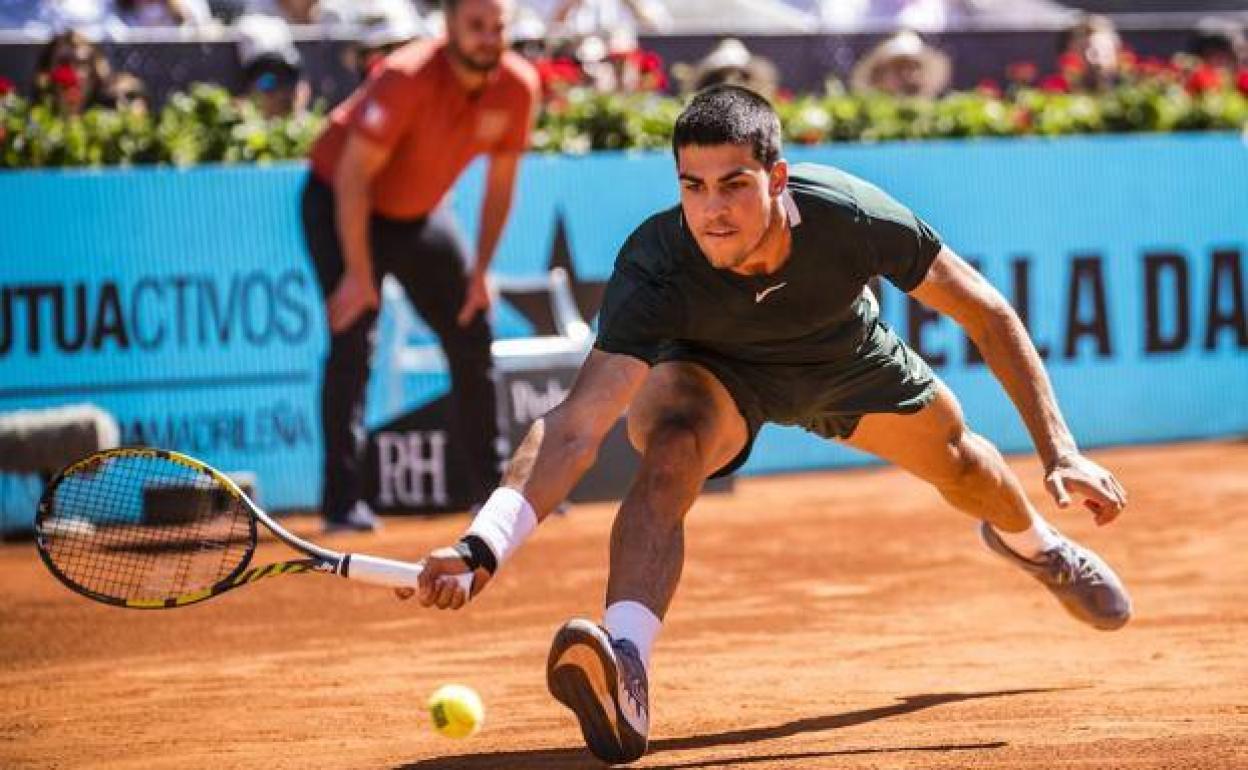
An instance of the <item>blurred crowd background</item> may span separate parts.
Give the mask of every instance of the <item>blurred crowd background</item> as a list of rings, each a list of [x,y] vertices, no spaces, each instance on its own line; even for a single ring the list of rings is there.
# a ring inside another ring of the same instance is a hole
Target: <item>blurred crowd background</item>
[[[512,29],[513,47],[537,63],[548,105],[575,88],[601,93],[646,92],[680,95],[717,82],[739,81],[781,101],[802,94],[875,92],[932,99],[953,90],[999,91],[1016,83],[1051,92],[1095,92],[1112,88],[1127,75],[1168,73],[1190,91],[1226,88],[1248,93],[1248,51],[1244,31],[1248,1],[1055,0],[520,0]],[[142,113],[162,106],[169,95],[198,82],[216,83],[269,118],[326,111],[349,93],[385,53],[410,40],[440,35],[443,15],[433,0],[0,0],[0,90],[74,114],[98,105]]]

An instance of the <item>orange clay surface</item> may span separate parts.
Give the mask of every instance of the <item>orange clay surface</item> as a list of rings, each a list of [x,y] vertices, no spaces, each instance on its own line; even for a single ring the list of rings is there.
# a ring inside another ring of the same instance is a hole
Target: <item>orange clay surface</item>
[[[933,491],[893,469],[742,479],[735,494],[703,497],[689,515],[685,575],[655,655],[651,694],[654,716],[650,753],[636,766],[650,768],[1248,768],[1248,442],[1223,442],[1100,451],[1093,455],[1119,474],[1132,499],[1120,523],[1098,530],[1084,512],[1041,507],[1053,521],[1115,564],[1134,595],[1137,615],[1122,632],[1102,633],[1076,624],[1042,589],[980,546],[970,520],[946,507]],[[612,505],[582,505],[549,521],[466,612],[442,613],[396,601],[385,591],[315,574],[275,578],[195,607],[168,611],[130,611],[94,604],[71,593],[45,573],[31,543],[0,545],[0,768],[572,768],[597,766],[583,748],[574,720],[545,692],[544,663],[553,629],[570,615],[600,613]],[[456,536],[467,519],[456,517],[390,519],[381,535],[333,537],[334,547],[411,558]],[[431,731],[423,701],[445,681],[476,687],[488,710],[483,732],[463,742],[443,738]],[[1042,493],[1036,461],[1018,457],[1012,461],[1037,500]],[[286,548],[266,541],[258,560],[285,558]],[[316,536],[312,517],[292,517],[294,531]]]

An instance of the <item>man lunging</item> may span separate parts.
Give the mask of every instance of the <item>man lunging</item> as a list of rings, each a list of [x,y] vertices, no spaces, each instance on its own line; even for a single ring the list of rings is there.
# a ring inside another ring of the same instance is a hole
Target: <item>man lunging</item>
[[[968,428],[956,397],[897,335],[881,321],[867,282],[881,275],[928,306],[953,317],[975,342],[1026,423],[1046,472],[1047,489],[1061,507],[1082,499],[1102,525],[1113,521],[1126,505],[1126,492],[1111,474],[1081,454],[1060,413],[1046,372],[1018,317],[1004,298],[915,215],[875,186],[831,167],[809,164],[789,166],[781,157],[779,120],[766,100],[740,87],[722,86],[699,93],[678,119],[673,136],[681,204],[647,219],[623,245],[607,289],[596,343],[566,401],[535,423],[493,495],[455,546],[430,553],[420,589],[422,604],[457,608],[468,600],[448,576],[473,569],[475,594],[591,466],[604,435],[627,406],[629,437],[643,457],[614,522],[604,622],[573,618],[557,632],[548,658],[547,677],[551,693],[575,713],[590,751],[607,762],[627,762],[643,756],[649,731],[648,660],[680,577],[684,552],[684,517],[706,479],[741,466],[762,423],[796,425],[891,461],[934,486],[953,506],[980,520],[981,538],[996,554],[1039,580],[1074,617],[1098,629],[1118,629],[1130,618],[1130,600],[1116,575],[1096,555],[1060,534],[1040,516],[994,445]]]

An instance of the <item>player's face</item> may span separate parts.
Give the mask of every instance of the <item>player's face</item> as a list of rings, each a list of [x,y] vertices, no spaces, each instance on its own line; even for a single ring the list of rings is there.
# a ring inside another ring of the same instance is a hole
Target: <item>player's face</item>
[[[446,17],[447,36],[451,51],[461,65],[479,72],[487,72],[497,67],[502,55],[508,44],[507,25],[512,9],[511,0],[460,0],[459,4]]]
[[[776,201],[784,189],[785,177],[782,161],[769,172],[754,156],[749,146],[733,144],[717,145],[689,145],[679,149],[677,160],[681,189],[681,203],[685,220],[697,243],[709,262],[718,269],[731,269],[742,265],[759,246],[772,223]]]

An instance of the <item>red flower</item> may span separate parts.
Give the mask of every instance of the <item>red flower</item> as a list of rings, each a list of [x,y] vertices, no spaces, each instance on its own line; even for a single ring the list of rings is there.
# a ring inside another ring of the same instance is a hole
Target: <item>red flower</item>
[[[8,95],[15,91],[15,84],[9,79],[0,75],[0,97]]]
[[[1068,52],[1060,55],[1058,59],[1059,68],[1064,74],[1077,76],[1083,73],[1086,69],[1086,63],[1080,55],[1072,52]]]
[[[1193,71],[1189,76],[1186,83],[1187,90],[1193,94],[1202,94],[1220,89],[1222,82],[1221,73],[1216,69],[1203,65]]]
[[[1037,75],[1037,67],[1033,62],[1027,61],[1011,63],[1007,69],[1007,75],[1008,79],[1015,83],[1026,84],[1032,83],[1035,79]]]
[[[73,66],[63,64],[52,69],[50,73],[50,78],[54,84],[63,89],[69,89],[78,88],[81,84],[76,70]]]
[[[648,73],[659,72],[663,70],[663,63],[661,57],[656,53],[652,51],[639,51],[639,68],[641,72]]]
[[[578,65],[572,60],[565,58],[555,59],[538,59],[534,63],[544,90],[548,92],[558,87],[575,85],[581,81],[582,74]]]
[[[1130,72],[1134,71],[1139,63],[1139,58],[1133,51],[1128,48],[1124,47],[1119,51],[1118,58],[1118,67],[1125,72]]]
[[[1071,90],[1069,82],[1065,76],[1060,74],[1054,74],[1046,77],[1040,82],[1040,87],[1043,91],[1051,93],[1067,93]]]
[[[994,98],[1000,98],[1002,94],[1001,88],[995,80],[990,78],[985,78],[978,83],[977,90],[982,94]]]
[[[1237,75],[1236,84],[1239,91],[1246,96],[1248,96],[1248,68],[1240,69]]]

